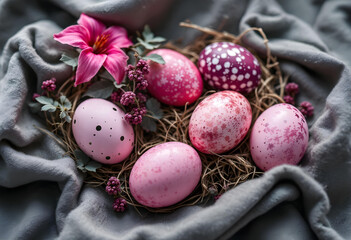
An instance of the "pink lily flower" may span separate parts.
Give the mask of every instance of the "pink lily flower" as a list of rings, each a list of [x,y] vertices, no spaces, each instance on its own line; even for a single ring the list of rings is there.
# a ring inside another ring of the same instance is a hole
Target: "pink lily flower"
[[[59,33],[54,35],[55,40],[63,44],[67,44],[82,49],[78,61],[78,65],[76,75],[75,86],[82,83],[90,81],[95,76],[102,66],[112,75],[118,84],[122,82],[125,74],[125,69],[127,65],[128,56],[119,48],[126,48],[132,45],[132,43],[128,38],[126,29],[118,26],[112,26],[107,28],[103,23],[82,13],[78,21],[78,25],[73,25],[68,27]]]

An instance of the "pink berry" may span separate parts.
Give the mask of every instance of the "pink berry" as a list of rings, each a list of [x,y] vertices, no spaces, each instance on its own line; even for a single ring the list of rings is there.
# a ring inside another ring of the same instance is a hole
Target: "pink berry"
[[[124,212],[127,207],[127,203],[125,199],[123,198],[119,198],[115,199],[115,200],[113,204],[113,209],[117,212]]]
[[[294,83],[288,83],[285,87],[285,93],[288,95],[293,96],[299,93],[299,88],[298,84]]]
[[[314,112],[314,108],[312,104],[309,102],[307,101],[303,101],[305,102],[301,102],[299,109],[301,112],[305,117],[309,117],[313,116]]]
[[[293,105],[295,104],[294,98],[292,96],[288,95],[287,95],[285,96],[284,96],[283,100],[287,103]]]
[[[55,90],[56,89],[56,85],[55,84],[56,80],[55,78],[51,78],[50,80],[43,81],[41,88],[44,90],[51,92]]]
[[[122,105],[127,106],[134,103],[135,101],[135,97],[136,97],[135,93],[131,91],[126,91],[128,92],[123,93],[121,97],[120,102]]]

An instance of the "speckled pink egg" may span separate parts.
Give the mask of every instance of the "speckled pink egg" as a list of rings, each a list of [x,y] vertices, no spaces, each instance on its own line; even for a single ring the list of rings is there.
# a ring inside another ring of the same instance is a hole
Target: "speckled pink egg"
[[[114,104],[106,100],[94,98],[86,100],[79,105],[75,111],[72,123],[72,129],[75,140],[81,150],[90,157],[95,160],[105,164],[114,164],[122,161],[127,158],[133,149],[134,143],[134,132],[132,126],[124,119],[125,113]]]
[[[298,109],[291,105],[283,103],[281,104],[274,105],[263,112],[256,121],[251,132],[250,143],[250,149],[253,160],[259,168],[265,171],[282,164],[289,164],[294,165],[298,164],[307,149],[309,136],[308,131],[308,126],[304,117]]]
[[[252,118],[252,113],[250,105],[247,99],[240,93],[232,91],[222,91],[213,94],[203,100],[195,109],[191,117],[189,127],[189,136],[191,141],[195,148],[204,153],[213,154],[217,154],[225,152],[233,148],[241,142],[248,132]]]
[[[129,180],[129,185],[131,193],[138,202],[143,205],[154,208],[164,207],[172,205],[184,199],[194,190],[200,179],[202,168],[202,164],[199,156],[195,149],[186,144],[178,142],[169,142],[160,144],[146,151],[136,162],[132,169]]]
[[[226,89],[237,91],[246,94],[250,92],[257,87],[261,76],[261,70],[258,62],[254,55],[245,48],[236,44],[228,42],[218,42],[208,45],[200,54],[198,62],[199,69],[203,77],[204,81],[208,83],[208,85],[215,89],[224,90],[228,90]]]
[[[153,62],[150,62],[150,72],[147,76],[148,84],[148,90],[151,94],[153,96],[161,102],[169,105],[178,106],[184,106],[186,103],[191,104],[199,98],[202,92],[203,86],[203,82],[200,74],[196,66],[187,58],[183,55],[175,51],[167,49],[158,49],[150,52],[149,54],[157,54],[162,56],[166,63],[164,65]]]

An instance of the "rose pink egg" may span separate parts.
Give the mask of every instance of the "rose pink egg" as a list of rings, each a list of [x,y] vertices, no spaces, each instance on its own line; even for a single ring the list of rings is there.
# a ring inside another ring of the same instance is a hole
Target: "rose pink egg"
[[[160,144],[146,151],[136,162],[132,169],[129,180],[129,185],[131,193],[138,202],[143,205],[154,208],[170,206],[184,199],[194,190],[200,179],[202,168],[202,164],[199,156],[195,149],[186,144],[178,142],[168,142],[166,143]]]
[[[191,117],[189,127],[189,136],[191,141],[195,148],[204,153],[217,154],[225,152],[235,147],[237,144],[241,142],[248,132],[252,118],[252,114],[250,105],[247,99],[239,93],[232,91],[222,91],[213,94],[203,100],[195,109]]]
[[[75,111],[73,118],[72,129],[75,140],[79,147],[86,155],[99,162],[106,164],[114,164],[122,161],[127,158],[133,149],[134,141],[134,132],[132,126],[124,119],[125,113],[114,104],[106,100],[94,98],[86,100],[79,105]]]
[[[148,83],[148,90],[151,94],[153,96],[161,102],[169,105],[178,106],[184,106],[187,102],[190,104],[197,100],[200,96],[203,88],[203,84],[201,76],[196,66],[187,58],[183,55],[175,51],[167,49],[158,49],[150,52],[149,54],[157,54],[162,56],[166,63],[164,65],[153,62],[150,62],[150,72],[147,76]]]
[[[236,44],[228,42],[218,42],[208,45],[200,54],[198,62],[199,69],[204,78],[204,81],[208,83],[208,85],[215,89],[224,90],[232,90],[240,92],[244,94],[251,92],[255,88],[257,87],[261,76],[261,70],[258,62],[254,55],[245,48]]]
[[[283,103],[283,104],[274,105],[263,112],[256,121],[251,132],[250,143],[250,149],[253,160],[259,168],[266,171],[276,166],[283,164],[289,164],[294,165],[298,164],[307,149],[309,136],[307,123],[304,117],[298,109],[291,105]]]

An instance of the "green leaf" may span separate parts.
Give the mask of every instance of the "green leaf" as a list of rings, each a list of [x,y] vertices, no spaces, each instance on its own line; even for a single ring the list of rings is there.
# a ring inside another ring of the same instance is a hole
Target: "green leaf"
[[[142,33],[143,37],[145,40],[147,42],[155,37],[154,36],[154,35],[151,31],[150,27],[147,25],[146,26],[145,24],[144,29]]]
[[[161,119],[163,116],[163,112],[161,108],[161,104],[154,98],[149,98],[146,103],[146,106],[149,111],[150,113],[151,111],[152,116],[158,119]]]
[[[155,45],[154,44],[150,44],[147,42],[146,42],[139,38],[137,38],[138,42],[147,49],[151,50],[156,48],[160,46],[159,44]]]
[[[41,108],[41,104],[37,102],[31,102],[29,103],[28,104],[28,105],[30,109],[30,110],[32,113],[36,113],[40,112]]]
[[[85,173],[86,171],[85,167],[83,166],[77,165],[77,168],[81,170],[81,171]],[[78,164],[78,163],[77,162],[77,164]]]
[[[99,81],[90,86],[87,91],[83,96],[83,97],[88,96],[95,98],[100,98],[107,99],[112,93],[114,89],[114,86],[112,82],[110,81],[105,81],[101,80],[103,81]]]
[[[143,46],[138,46],[136,47],[135,48],[135,49],[138,53],[141,57],[144,53],[145,49]]]
[[[73,51],[69,52],[63,53],[60,59],[60,61],[61,61],[68,65],[73,67],[73,68],[77,67],[78,63],[78,59],[79,53],[75,51]]]
[[[79,149],[75,149],[77,150],[74,150],[74,154],[77,160],[77,165],[85,166],[90,160],[89,157],[80,150]]]
[[[115,80],[111,74],[106,70],[105,69],[101,69],[98,75],[99,77],[104,79],[109,80],[112,82],[115,82]]]
[[[119,89],[124,87],[128,85],[122,83],[121,84],[117,84],[117,82],[114,82],[114,84],[115,88]]]
[[[86,170],[92,172],[96,172],[97,169],[103,166],[99,163],[95,161],[90,161],[85,167]]]
[[[36,101],[40,103],[45,105],[48,104],[53,105],[54,101],[53,99],[43,96],[42,96],[35,98]]]
[[[165,61],[162,56],[161,56],[157,54],[151,54],[149,55],[141,58],[145,60],[150,60],[160,64],[165,64]]]
[[[59,116],[61,119],[66,117],[67,115],[68,114],[64,111],[62,111]]]
[[[141,125],[144,130],[149,131],[156,132],[157,128],[157,124],[156,124],[155,120],[146,116],[144,116],[142,121]]]
[[[58,101],[54,101],[53,105],[56,107],[60,106],[59,102]]]
[[[41,111],[55,112],[57,108],[54,106],[50,104],[45,104],[47,105],[42,106]]]
[[[62,95],[61,97],[60,95],[60,101],[62,106],[68,110],[70,110],[72,106],[72,104],[66,96]]]
[[[70,123],[72,119],[71,118],[67,113],[67,116],[65,117],[65,121],[69,123]]]
[[[147,42],[151,43],[157,43],[166,41],[166,39],[162,37],[158,36],[159,37],[155,37]]]

